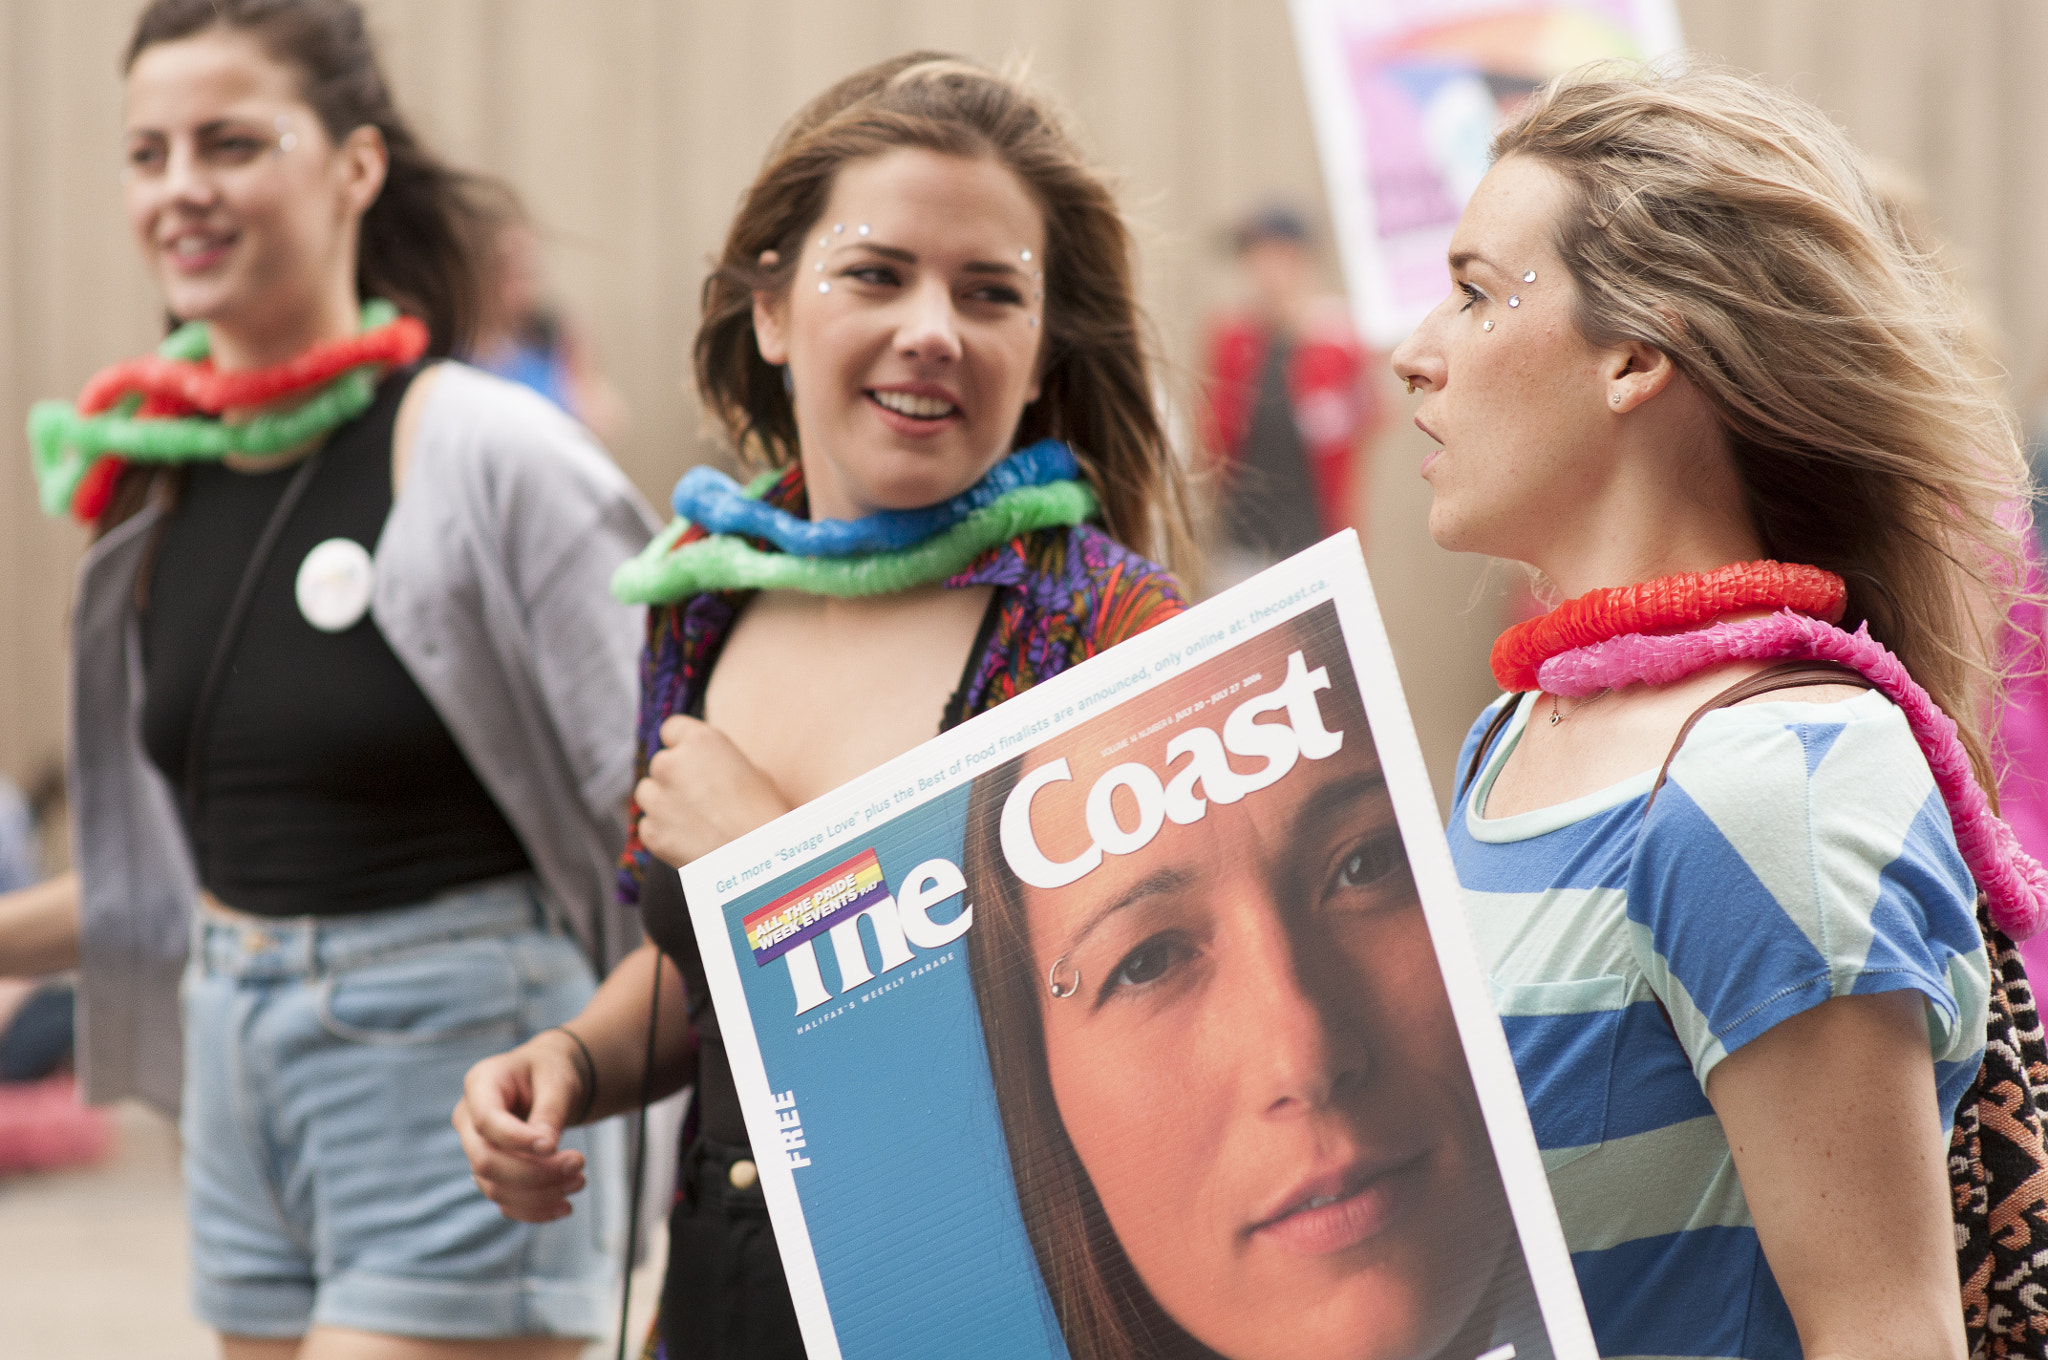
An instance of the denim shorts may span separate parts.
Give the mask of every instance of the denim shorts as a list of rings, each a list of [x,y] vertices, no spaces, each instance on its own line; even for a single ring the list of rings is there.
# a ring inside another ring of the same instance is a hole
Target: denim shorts
[[[578,1013],[595,990],[592,970],[570,938],[549,928],[534,879],[525,875],[464,887],[419,906],[359,915],[265,920],[203,912],[183,990],[186,1072],[182,1124],[196,1313],[228,1335],[287,1338],[319,1325],[437,1339],[604,1335],[615,1303],[617,1242],[624,1225],[623,1140],[618,1122],[572,1131],[563,1140],[589,1158],[589,1181],[569,1217],[541,1226],[509,1221],[477,1189],[450,1119],[468,1067]]]

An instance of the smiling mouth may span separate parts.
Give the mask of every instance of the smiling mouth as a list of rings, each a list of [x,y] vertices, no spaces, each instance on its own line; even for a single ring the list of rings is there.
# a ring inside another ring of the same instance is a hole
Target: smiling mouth
[[[173,262],[183,265],[200,264],[217,257],[227,250],[237,238],[235,233],[215,233],[181,232],[165,242],[163,249]]]
[[[865,394],[877,404],[897,415],[916,420],[939,421],[959,414],[959,407],[941,398],[899,392],[868,389]]]

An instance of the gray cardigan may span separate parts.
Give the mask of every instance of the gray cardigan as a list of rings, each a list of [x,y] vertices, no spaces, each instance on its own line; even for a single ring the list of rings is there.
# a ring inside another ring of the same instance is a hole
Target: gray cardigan
[[[424,399],[403,486],[375,548],[374,621],[427,697],[521,840],[554,906],[601,973],[639,941],[638,921],[616,902],[612,888],[632,773],[637,676],[645,613],[613,602],[606,587],[614,568],[646,543],[657,524],[631,485],[575,422],[529,390],[458,364],[447,364]],[[89,1100],[102,1101],[133,1095],[175,1112],[182,1078],[178,991],[198,888],[174,793],[143,752],[139,722],[143,685],[134,582],[161,511],[151,506],[96,542],[81,564],[72,623],[70,769],[74,856],[82,884],[78,1056]]]

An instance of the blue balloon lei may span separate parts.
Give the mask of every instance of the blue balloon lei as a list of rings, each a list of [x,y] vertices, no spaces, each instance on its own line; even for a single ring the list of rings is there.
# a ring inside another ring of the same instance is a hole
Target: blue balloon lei
[[[829,558],[905,550],[950,529],[1011,491],[1079,478],[1080,468],[1071,450],[1063,441],[1045,439],[1007,456],[973,487],[941,504],[910,510],[875,512],[855,520],[804,520],[752,497],[729,476],[708,466],[693,467],[676,486],[671,499],[676,515],[715,534],[734,534],[768,540],[788,554]]]

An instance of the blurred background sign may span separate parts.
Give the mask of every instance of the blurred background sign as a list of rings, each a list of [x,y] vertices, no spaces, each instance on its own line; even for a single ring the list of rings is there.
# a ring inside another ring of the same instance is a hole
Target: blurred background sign
[[[1462,208],[1488,166],[1488,145],[1495,129],[1542,81],[1599,59],[1654,60],[1680,48],[1680,24],[1672,0],[1292,0],[1291,11],[1339,254],[1360,331],[1375,348],[1392,348],[1447,292],[1446,248]]]

